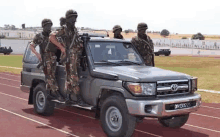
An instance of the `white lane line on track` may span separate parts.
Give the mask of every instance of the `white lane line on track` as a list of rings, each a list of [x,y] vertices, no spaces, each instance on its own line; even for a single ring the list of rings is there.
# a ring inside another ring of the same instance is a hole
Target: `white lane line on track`
[[[196,113],[190,113],[192,114],[201,116],[213,118],[218,119],[220,119],[220,117],[217,117],[205,115]]]
[[[20,89],[19,87],[13,86],[6,84],[4,84],[0,83],[0,85],[2,85],[15,88]]]
[[[63,133],[76,137],[80,137],[76,135],[75,135],[63,130],[53,127],[41,122],[35,120],[24,116],[13,112],[0,107],[0,110],[4,111],[17,116],[31,121],[37,123],[48,127]]]
[[[95,119],[95,118],[80,114],[76,113],[61,109],[57,108],[56,109],[70,113],[81,116],[86,117],[91,119]],[[135,129],[135,131],[136,131],[147,134],[152,135],[157,137],[161,137],[162,136],[158,136],[158,135],[143,131]],[[0,94],[6,95],[12,97],[27,101],[29,100],[22,98],[20,98],[15,96],[0,92]]]
[[[215,93],[220,94],[220,91],[211,90],[203,89],[198,89],[198,91],[204,92]],[[11,75],[9,76],[15,76],[14,75],[9,74],[1,73],[0,74]],[[19,77],[21,76],[16,76],[14,77]],[[22,68],[21,67],[21,69],[22,69]]]
[[[2,74],[5,75],[16,77],[20,77],[20,75],[18,76],[10,74],[2,73],[0,73],[1,76]]]
[[[220,111],[220,108],[211,107],[207,106],[200,106],[203,107],[215,109],[219,109]]]
[[[17,87],[5,84],[0,83],[0,85],[9,86],[7,87],[12,87],[20,89],[21,88]],[[201,105],[201,107],[203,107],[215,109],[219,109],[220,111],[220,108],[217,108],[206,106]]]
[[[188,124],[184,124],[187,126],[196,127],[196,128],[208,130],[214,132],[220,133],[220,131],[210,129],[196,126]]]
[[[158,135],[153,134],[143,131],[135,129],[135,131],[136,131],[147,134],[158,137],[163,137]]]
[[[0,77],[0,79],[5,79],[11,81],[21,82],[18,80],[14,80],[6,78]]]
[[[207,106],[201,106],[204,107],[216,109],[220,109],[220,108],[209,107]],[[4,84],[1,85],[3,85],[11,87],[18,88],[18,87],[8,85]],[[205,129],[207,128],[200,127],[201,129]],[[193,126],[195,127],[200,128],[197,126]],[[208,129],[211,131],[212,131],[212,129]],[[79,114],[75,113],[73,114],[77,114],[77,115]],[[204,114],[203,116],[205,117]],[[61,108],[60,110],[62,110]],[[66,112],[68,112],[67,110]],[[188,123],[187,125],[189,125]],[[194,125],[190,125],[192,126]],[[214,129],[213,131],[215,131]],[[0,82],[0,84],[1,84],[1,83]],[[20,89],[20,88],[19,87],[19,89]],[[88,117],[88,116],[87,115],[87,117]],[[89,118],[90,118],[90,117],[89,116]],[[213,118],[214,118],[214,117],[213,116]],[[186,125],[186,124],[185,123],[185,125]],[[220,132],[220,131],[219,130],[219,132]],[[156,136],[157,136],[157,135],[156,134]]]
[[[66,110],[65,110],[55,107],[56,109],[70,113],[72,113],[80,116],[87,117],[92,119],[96,119],[95,118],[84,115],[76,113]],[[1,92],[0,93],[1,94],[12,97],[26,101],[29,101],[26,99],[18,97],[8,94]]]
[[[0,93],[1,94],[12,97],[26,101],[29,101],[26,99],[22,98],[11,95],[1,92]]]
[[[4,66],[0,66],[0,67],[7,68],[17,69],[21,69],[23,68],[15,67]]]

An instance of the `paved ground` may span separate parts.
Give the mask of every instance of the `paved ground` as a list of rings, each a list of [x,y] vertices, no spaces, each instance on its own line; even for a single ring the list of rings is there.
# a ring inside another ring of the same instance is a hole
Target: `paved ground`
[[[45,137],[51,136],[54,137],[68,137],[72,136],[89,137],[104,137],[106,136],[101,127],[99,120],[94,119],[94,113],[92,112],[81,109],[68,107],[64,108],[55,109],[54,115],[48,117],[35,114],[33,110],[33,106],[27,104],[28,97],[28,93],[21,92],[19,88],[20,82],[20,76],[15,74],[4,73],[0,73],[0,101],[1,99],[0,108],[0,137],[22,137],[26,136],[31,137]],[[141,123],[137,125],[135,132],[133,136],[136,137],[190,137],[220,137],[220,104],[211,104],[203,103],[201,108],[195,113],[191,113],[188,121],[182,128],[178,129],[172,129],[163,127],[158,123],[156,119],[147,118]]]

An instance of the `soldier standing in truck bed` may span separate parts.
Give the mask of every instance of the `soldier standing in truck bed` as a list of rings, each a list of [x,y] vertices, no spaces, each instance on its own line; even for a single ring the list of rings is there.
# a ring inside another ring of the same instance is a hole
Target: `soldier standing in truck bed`
[[[60,29],[59,27],[56,31],[62,30],[63,28],[63,24],[64,26],[66,21],[65,17],[61,17],[60,20]],[[62,52],[58,49],[56,53],[57,61],[58,63],[60,61],[61,53]],[[57,33],[55,32],[50,32],[53,33]],[[60,62],[59,64],[61,65]]]
[[[43,19],[42,22],[43,32],[40,33],[35,36],[33,40],[30,44],[30,47],[33,53],[36,55],[39,60],[39,61],[43,61],[43,69],[45,76],[46,86],[47,94],[51,94],[50,93],[52,90],[52,94],[57,96],[59,100],[62,100],[62,98],[58,90],[58,86],[55,75],[56,69],[56,56],[55,54],[57,50],[57,48],[63,48],[61,47],[57,47],[49,41],[49,35],[51,32],[51,28],[53,24],[51,20],[49,19]],[[40,55],[35,49],[38,44],[40,48]],[[47,46],[47,50],[46,48]]]
[[[115,25],[113,28],[114,38],[119,39],[124,39],[122,35],[121,36],[122,28],[120,25]]]
[[[146,65],[151,66],[155,66],[154,61],[154,48],[153,43],[151,39],[147,34],[146,36],[146,31],[148,28],[147,24],[145,23],[139,23],[137,27],[138,32],[137,36],[133,37],[131,41],[131,43],[135,46],[139,53],[142,57],[144,60]]]
[[[77,71],[77,65],[78,55],[81,53],[82,49],[82,42],[79,37],[79,35],[75,26],[75,23],[78,16],[76,11],[72,10],[68,10],[66,13],[66,25],[63,25],[63,29],[58,31],[59,32],[51,34],[50,41],[57,45],[63,46],[61,45],[63,44],[67,51],[65,52],[70,52],[70,56],[69,61],[64,63],[65,68],[66,72],[65,88],[64,90],[66,93],[66,104],[72,103],[70,95],[73,93],[75,93],[77,98],[77,101],[78,105],[85,106],[86,106],[86,104],[83,100],[80,93],[79,83],[79,79]],[[76,39],[73,46],[71,46],[71,44],[73,40],[74,35],[76,35]],[[57,41],[60,39],[62,41]]]

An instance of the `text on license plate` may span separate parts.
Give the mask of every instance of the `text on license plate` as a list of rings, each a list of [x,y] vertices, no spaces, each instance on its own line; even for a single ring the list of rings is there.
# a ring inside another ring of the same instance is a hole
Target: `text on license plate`
[[[192,107],[191,106],[191,104],[189,103],[182,103],[178,104],[175,104],[175,109],[179,109]]]

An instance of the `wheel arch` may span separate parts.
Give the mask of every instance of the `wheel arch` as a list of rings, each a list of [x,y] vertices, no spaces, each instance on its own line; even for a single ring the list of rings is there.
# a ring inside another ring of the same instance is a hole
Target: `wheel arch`
[[[45,81],[44,81],[40,79],[33,79],[32,82],[30,90],[29,97],[28,104],[33,104],[33,91],[36,86],[41,83],[45,84],[46,87],[46,85]]]
[[[104,100],[113,95],[117,95],[123,97],[123,98],[127,96],[125,94],[126,90],[125,92],[124,90],[120,88],[106,87],[102,87],[101,89],[100,87],[99,95],[97,99],[95,117],[98,118],[100,117],[100,111],[101,105],[104,101]]]

